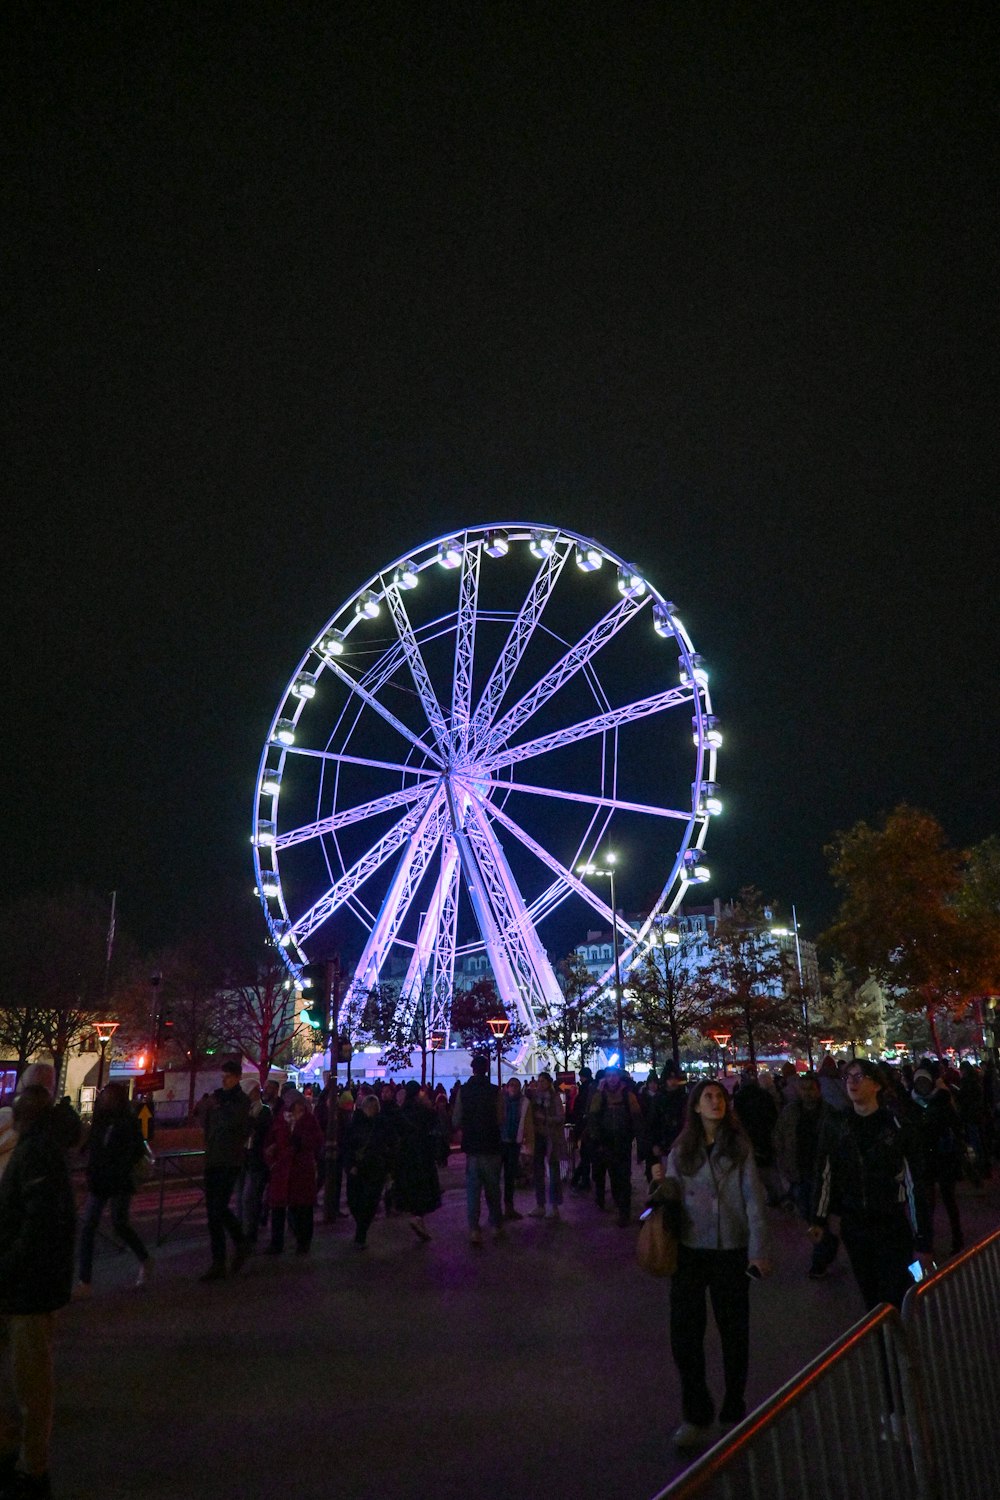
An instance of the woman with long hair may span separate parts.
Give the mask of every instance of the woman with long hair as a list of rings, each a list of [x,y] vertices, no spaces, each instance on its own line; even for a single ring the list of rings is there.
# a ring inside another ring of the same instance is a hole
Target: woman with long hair
[[[749,1280],[770,1273],[764,1193],[756,1169],[752,1146],[734,1113],[729,1095],[720,1083],[708,1079],[695,1085],[689,1096],[684,1126],[665,1162],[653,1166],[654,1200],[666,1203],[679,1240],[677,1269],[672,1279],[670,1315],[671,1350],[680,1375],[683,1419],[673,1439],[680,1451],[702,1448],[711,1440],[715,1406],[707,1384],[704,1347],[707,1325],[706,1292],[710,1298],[722,1346],[725,1391],[718,1418],[724,1430],[745,1417],[745,1392],[749,1359]]]
[[[116,1235],[139,1260],[139,1270],[136,1288],[148,1286],[152,1268],[152,1260],[144,1243],[131,1224],[129,1219],[131,1200],[135,1190],[134,1169],[146,1150],[139,1122],[131,1108],[126,1088],[120,1082],[111,1082],[104,1087],[97,1101],[87,1147],[88,1159],[86,1177],[88,1192],[81,1225],[79,1253],[79,1274],[78,1297],[91,1294],[95,1238],[105,1205],[110,1203],[112,1223]]]

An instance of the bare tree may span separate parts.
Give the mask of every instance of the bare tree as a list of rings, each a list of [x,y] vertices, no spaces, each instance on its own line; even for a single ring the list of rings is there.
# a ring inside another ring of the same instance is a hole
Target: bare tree
[[[231,992],[230,1041],[237,1046],[257,1070],[261,1088],[266,1083],[270,1070],[289,1058],[297,1031],[304,1030],[298,1016],[299,995],[285,965],[273,948],[267,948],[261,956],[254,976],[234,986]]]

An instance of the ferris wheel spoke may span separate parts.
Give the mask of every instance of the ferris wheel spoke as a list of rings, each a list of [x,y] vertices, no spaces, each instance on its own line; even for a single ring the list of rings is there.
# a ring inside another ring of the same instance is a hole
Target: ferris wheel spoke
[[[621,917],[614,913],[601,897],[566,866],[541,845],[501,809],[491,802],[487,802],[485,806],[489,816],[496,819],[567,886],[574,891],[596,911],[609,926],[615,925],[630,943],[636,938],[635,930]]]
[[[417,750],[443,768],[444,763],[441,755],[418,737],[360,683],[349,675],[334,658],[326,658],[327,666],[350,691],[381,717]]]
[[[444,796],[435,799],[411,835],[401,856],[380,911],[355,970],[355,982],[367,990],[377,984],[418,887],[422,881],[446,825],[447,811]]]
[[[442,799],[440,791],[427,806],[413,809],[345,872],[328,891],[291,925],[289,932],[292,939],[302,943],[355,893],[397,850],[412,837],[423,820],[429,817]]]
[[[690,686],[668,690],[617,708],[539,738],[485,757],[478,768],[489,772],[617,728],[625,724],[693,700]]]
[[[417,939],[400,990],[399,1022],[404,1035],[410,1035],[421,998],[426,995],[428,978],[431,982],[431,998],[429,1006],[424,1002],[425,1023],[428,1030],[435,1026],[437,976],[445,971],[449,976],[447,995],[450,1000],[454,964],[455,926],[457,900],[458,853],[453,839],[445,838],[441,845],[441,866],[426,911],[422,913]]]
[[[450,1010],[454,987],[454,974],[457,937],[459,882],[460,868],[458,850],[454,838],[448,838],[442,849],[442,874],[441,885],[444,894],[434,954],[430,1025],[433,1029],[442,1030],[447,1038],[450,1032]]]
[[[342,811],[311,824],[299,827],[277,837],[274,845],[279,851],[320,836],[336,832],[343,828],[429,796],[431,791],[431,785],[424,783],[409,787]]]
[[[648,601],[648,596],[624,598],[609,611],[495,724],[486,732],[485,743],[493,750],[504,743],[560,689],[567,681],[588,664],[607,642],[613,638]]]
[[[288,756],[301,756],[339,763],[359,766],[375,770],[383,770],[425,778],[425,785],[430,785],[438,779],[440,773],[437,768],[420,767],[366,757],[354,756],[344,753],[312,749],[295,745],[287,748],[284,753]]]
[[[452,707],[452,721],[455,746],[465,751],[468,747],[470,728],[469,719],[470,715],[481,554],[479,547],[466,547],[463,551],[456,633]]]
[[[638,813],[645,815],[669,818],[686,822],[693,816],[690,812],[612,798],[606,798],[514,781],[490,779],[485,785],[494,790],[517,792],[577,802],[591,806],[609,809],[613,811]]]
[[[464,847],[467,858],[463,860],[469,892],[491,960],[501,965],[495,972],[514,984],[501,992],[514,997],[520,1019],[530,1027],[561,1002],[561,990],[529,917],[508,863],[486,816],[475,799],[468,798],[464,827],[454,829],[461,856]]]
[[[448,731],[441,708],[435,694],[419,647],[397,585],[393,584],[385,592],[384,596],[419,696],[423,709],[433,733],[439,750],[446,753],[449,742]]]
[[[532,637],[533,632],[552,593],[571,550],[571,543],[566,543],[544,558],[479,701],[470,726],[470,744],[478,748],[491,723]]]

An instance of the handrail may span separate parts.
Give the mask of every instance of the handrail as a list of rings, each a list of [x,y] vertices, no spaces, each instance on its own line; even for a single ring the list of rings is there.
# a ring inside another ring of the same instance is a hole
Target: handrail
[[[731,1433],[664,1489],[655,1500],[690,1500],[708,1496],[779,1499],[810,1493],[820,1498],[839,1496],[844,1444],[850,1442],[855,1462],[858,1446],[866,1447],[865,1500],[904,1494],[916,1500],[936,1500],[937,1490],[927,1449],[918,1382],[912,1367],[898,1311],[885,1304],[852,1327],[768,1399]],[[828,1399],[821,1411],[818,1400],[822,1386]],[[780,1428],[786,1428],[784,1446],[780,1441]]]

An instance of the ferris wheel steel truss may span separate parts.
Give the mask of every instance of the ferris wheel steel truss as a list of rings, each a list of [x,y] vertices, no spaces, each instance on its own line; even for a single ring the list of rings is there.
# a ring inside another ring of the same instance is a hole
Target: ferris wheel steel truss
[[[648,947],[654,922],[673,913],[691,882],[708,878],[700,856],[711,815],[720,809],[715,780],[719,734],[703,665],[673,607],[643,576],[608,548],[567,529],[504,522],[444,535],[401,556],[351,595],[314,639],[282,694],[259,762],[252,839],[257,888],[272,937],[294,976],[318,949],[324,924],[350,915],[366,934],[336,1021],[351,1025],[372,988],[401,971],[397,1019],[406,1035],[424,1007],[423,1025],[447,1035],[457,958],[474,950],[485,952],[504,1008],[532,1036],[562,1003],[561,989],[538,932],[539,923],[572,896],[620,936],[623,973]],[[659,897],[636,928],[577,872],[596,858],[616,817],[628,815],[662,829],[679,823],[674,854]],[[693,777],[689,807],[618,795],[620,737],[643,720],[662,717],[667,724],[688,704],[692,710]],[[632,627],[648,614],[652,653],[671,640],[678,651],[679,683],[612,704],[599,668],[609,643]],[[618,593],[589,627],[568,641],[545,623],[554,597],[606,563],[617,570]],[[600,746],[596,788],[522,781],[514,769],[589,740]],[[585,822],[569,861],[507,809],[511,796],[576,811]],[[509,552],[526,544],[538,565],[517,607],[488,608],[481,596],[484,556],[501,569]],[[406,603],[429,570],[439,590],[445,573],[457,574],[457,599],[443,613],[416,621]],[[317,778],[316,817],[282,827],[286,783],[311,765]],[[318,851],[329,880],[311,900],[282,878],[282,865],[302,850]],[[514,848],[551,879],[528,901],[509,861]],[[341,788],[346,776],[398,779],[396,788],[374,797]],[[314,701],[322,707],[325,677],[344,699],[332,722],[316,727]],[[346,831],[389,821],[357,854],[342,847]],[[567,721],[519,742],[517,738],[545,708]],[[463,891],[479,936],[468,944],[458,941]],[[599,711],[580,715],[564,690],[578,682]],[[529,654],[542,638],[562,650],[539,671]],[[388,641],[371,639],[366,630],[384,607],[393,634]],[[402,718],[401,697],[420,706],[415,726]],[[609,983],[611,969],[595,982],[595,990]],[[363,753],[375,733],[378,753]]]

